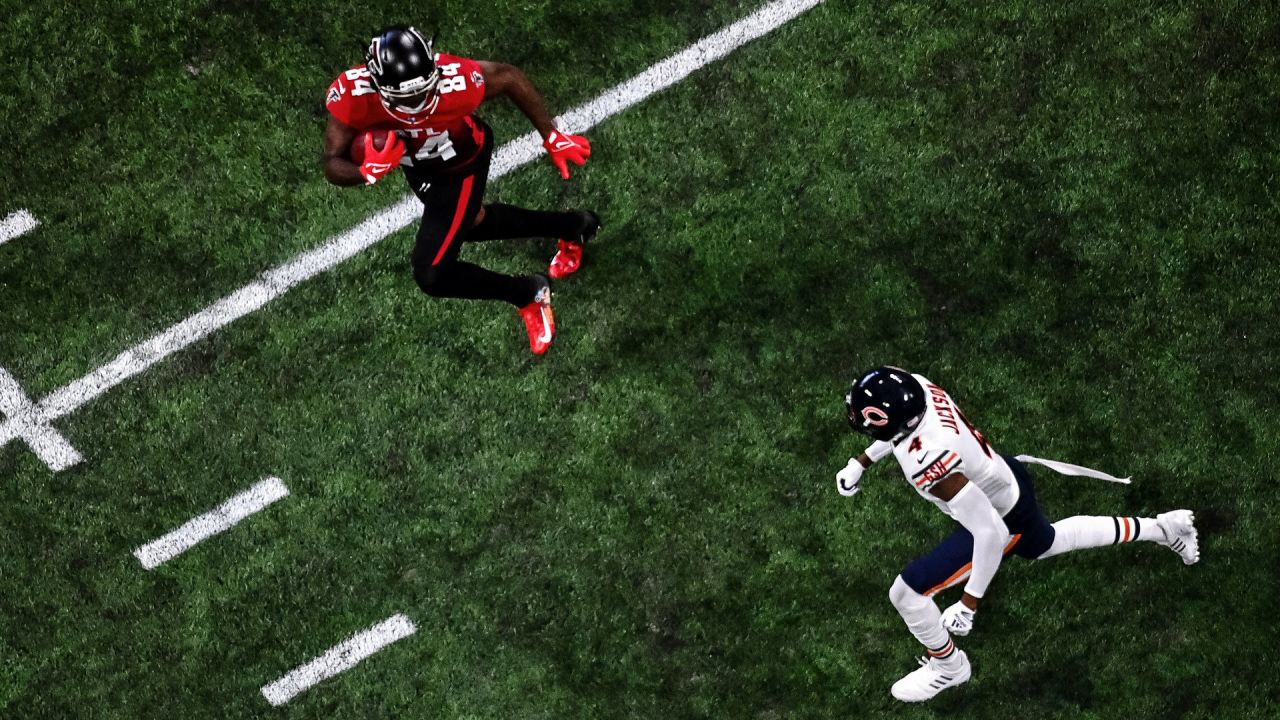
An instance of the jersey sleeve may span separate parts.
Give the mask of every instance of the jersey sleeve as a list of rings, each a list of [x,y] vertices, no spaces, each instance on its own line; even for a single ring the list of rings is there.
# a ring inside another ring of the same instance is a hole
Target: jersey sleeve
[[[953,473],[963,471],[963,463],[961,454],[954,449],[944,448],[926,448],[923,452],[913,456],[907,469],[910,480],[920,491],[926,492],[939,482]]]
[[[326,95],[326,110],[334,117],[345,124],[360,129],[365,129],[378,121],[376,109],[379,107],[376,92],[369,79],[369,74],[365,66],[357,66],[346,71],[335,79],[331,84]]]
[[[326,110],[337,119],[347,125],[355,125],[355,104],[352,99],[350,86],[341,75],[330,84],[326,97]]]
[[[471,59],[440,53],[437,57],[437,64],[441,73],[440,81],[437,87],[443,104],[447,105],[450,112],[466,115],[474,112],[484,100],[486,79],[479,63]]]

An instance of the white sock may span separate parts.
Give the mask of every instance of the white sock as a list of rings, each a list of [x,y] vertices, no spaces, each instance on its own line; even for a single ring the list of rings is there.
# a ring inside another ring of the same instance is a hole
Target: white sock
[[[941,612],[932,599],[917,592],[908,586],[899,575],[890,590],[890,600],[903,618],[912,634],[924,645],[930,657],[937,659],[944,667],[953,668],[960,665],[960,656],[952,639],[941,623]]]
[[[1130,516],[1075,516],[1054,522],[1055,538],[1050,548],[1037,559],[1043,559],[1070,551],[1138,541],[1166,542],[1163,531],[1154,518],[1141,518]]]

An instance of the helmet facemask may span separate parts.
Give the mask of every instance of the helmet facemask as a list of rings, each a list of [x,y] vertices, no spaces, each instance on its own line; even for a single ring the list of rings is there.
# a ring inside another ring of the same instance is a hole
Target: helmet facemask
[[[385,109],[398,119],[406,120],[410,117],[433,112],[438,104],[440,97],[436,90],[439,78],[439,70],[435,69],[429,78],[418,77],[404,82],[392,89],[374,82],[374,86]]]

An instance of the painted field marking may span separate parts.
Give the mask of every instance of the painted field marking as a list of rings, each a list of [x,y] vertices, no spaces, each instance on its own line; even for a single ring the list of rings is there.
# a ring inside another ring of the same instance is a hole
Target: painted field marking
[[[338,265],[420,218],[422,204],[410,193],[401,200],[319,246],[261,274],[258,279],[134,347],[129,348],[104,365],[50,394],[37,404],[32,418],[44,425],[71,414],[119,384],[234,321],[257,310],[299,284]],[[774,0],[748,16],[707,37],[556,119],[561,130],[578,134],[682,80],[696,70],[722,58],[739,47],[766,34],[820,4],[825,0]],[[500,147],[491,162],[490,179],[495,180],[542,155],[538,133],[531,132]],[[0,425],[0,449],[19,436],[19,427],[10,420]],[[64,468],[49,466],[56,471]]]
[[[21,209],[0,220],[0,245],[31,231],[38,227],[41,223],[28,210]]]
[[[13,436],[23,439],[43,462],[54,471],[60,471],[81,461],[81,456],[70,444],[48,421],[42,420],[35,406],[26,395],[14,376],[4,368],[0,366],[0,419],[7,418],[0,428],[9,429]]]
[[[145,569],[150,570],[179,555],[206,539],[226,531],[247,517],[264,509],[273,503],[289,495],[288,489],[278,477],[268,477],[245,491],[231,498],[215,509],[192,519],[169,533],[136,549],[134,553]]]
[[[397,614],[343,641],[309,662],[296,668],[277,680],[262,687],[261,693],[273,707],[283,705],[300,693],[327,679],[353,667],[366,658],[394,642],[413,635],[417,628],[409,618],[402,614]]]

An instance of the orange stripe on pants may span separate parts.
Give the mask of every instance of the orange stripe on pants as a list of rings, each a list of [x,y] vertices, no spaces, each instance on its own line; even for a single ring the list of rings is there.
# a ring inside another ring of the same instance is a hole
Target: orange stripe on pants
[[[942,590],[957,584],[969,574],[972,568],[972,562],[966,564],[941,583],[931,588],[923,594],[926,596],[930,596]],[[1021,538],[1022,534],[1014,534],[1003,550],[1003,554],[1008,554]]]

